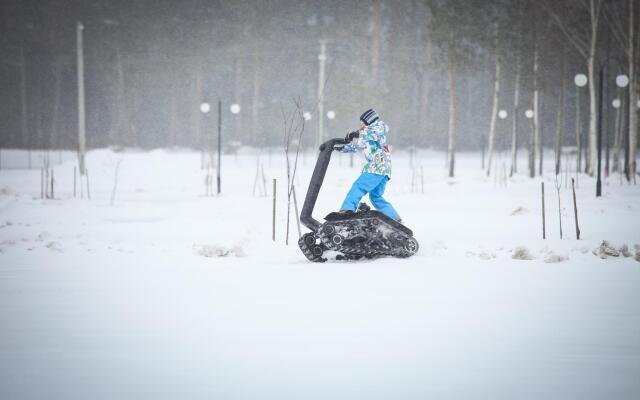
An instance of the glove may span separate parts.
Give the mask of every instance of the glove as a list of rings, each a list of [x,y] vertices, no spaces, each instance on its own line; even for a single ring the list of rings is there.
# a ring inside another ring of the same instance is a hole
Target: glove
[[[349,143],[354,139],[359,137],[359,131],[354,131],[349,133],[345,136],[345,140],[348,144]]]

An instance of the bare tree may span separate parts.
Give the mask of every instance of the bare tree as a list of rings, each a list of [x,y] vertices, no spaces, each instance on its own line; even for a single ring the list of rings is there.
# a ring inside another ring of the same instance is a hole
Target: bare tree
[[[539,116],[537,124],[539,133],[538,134],[538,140],[536,148],[538,155],[538,172],[541,177],[543,174],[544,148],[544,131],[540,122]],[[539,110],[537,114],[542,115],[544,110],[545,102],[544,91],[539,89],[539,102],[538,106]]]
[[[629,81],[628,90],[628,95],[630,110],[628,117],[628,135],[629,153],[626,168],[629,173],[627,179],[629,179],[629,174],[635,177],[636,169],[636,154],[638,135],[638,117],[635,108],[638,101],[638,92],[640,89],[638,83],[638,73],[637,66],[640,61],[640,41],[636,36],[637,0],[628,0],[627,7],[620,3],[607,3],[605,9],[604,15],[612,32],[622,48],[627,60]],[[614,169],[616,162],[614,153]]]
[[[494,87],[492,107],[489,132],[488,135],[488,143],[486,172],[487,176],[490,176],[495,137],[497,115],[500,89],[500,73],[501,61],[498,46],[498,29],[496,26],[495,31],[495,64]]]
[[[25,144],[28,150],[28,168],[31,169],[31,149],[32,145],[31,140],[32,137],[28,125],[28,117],[29,113],[28,108],[27,73],[27,62],[24,50],[24,43],[20,48],[21,59],[20,68],[20,83],[21,113],[20,124],[23,144]]]
[[[124,146],[129,144],[130,137],[128,115],[127,89],[125,79],[123,57],[119,48],[115,48],[114,52],[115,64],[115,75],[114,84],[115,86],[112,106],[111,137],[112,144],[118,144]]]
[[[602,0],[578,0],[572,3],[560,2],[553,4],[548,0],[542,2],[544,7],[568,41],[587,62],[590,107],[589,130],[589,154],[588,159],[590,176],[594,174],[596,165],[596,124],[597,116],[596,112],[595,63]],[[588,18],[588,23],[583,23],[576,15]]]
[[[517,56],[514,87],[514,96],[512,114],[512,130],[511,153],[511,165],[510,172],[509,176],[513,176],[513,174],[517,172],[517,132],[519,112],[519,104],[520,82],[520,78],[521,56],[519,52]],[[520,43],[520,39],[518,42]]]
[[[533,68],[533,98],[532,102],[533,114],[533,120],[532,118],[533,128],[532,133],[533,135],[531,143],[529,165],[529,173],[532,178],[536,176],[535,167],[535,160],[541,158],[540,149],[540,124],[539,117],[540,109],[539,92],[540,92],[538,79],[539,57],[539,52],[537,39],[536,37],[534,45]]]
[[[440,53],[443,57],[443,63],[446,69],[449,97],[447,161],[448,175],[452,178],[455,174],[455,158],[457,135],[457,101],[456,88],[458,68],[473,59],[478,59],[478,49],[485,43],[486,29],[485,20],[480,21],[479,17],[490,19],[484,8],[480,13],[480,8],[462,0],[445,0],[438,2],[429,2],[428,6],[432,14],[431,34],[434,44],[439,46]],[[490,14],[498,7],[492,7]]]
[[[615,172],[619,171],[620,167],[620,154],[622,138],[622,126],[624,125],[622,122],[623,114],[623,110],[625,110],[626,104],[626,99],[622,98],[622,89],[618,87],[618,96],[621,100],[620,105],[616,110],[615,117],[614,133],[614,137],[613,160],[612,171]]]
[[[575,126],[575,138],[577,150],[576,161],[576,179],[578,174],[581,170],[582,158],[582,135],[581,112],[580,114],[581,107],[580,92],[581,88],[576,85],[576,103]]]
[[[288,246],[289,240],[290,217],[292,196],[294,189],[294,181],[296,173],[302,140],[302,136],[305,129],[305,121],[303,114],[302,103],[300,99],[294,100],[294,109],[288,114],[282,106],[281,110],[284,124],[283,130],[284,142],[284,151],[286,164],[287,186],[287,216],[285,242]],[[291,159],[290,152],[292,145],[295,146],[295,157],[293,160],[293,165],[291,165]]]
[[[448,59],[448,69],[447,67],[449,84],[449,119],[448,142],[449,170],[449,177],[454,177],[455,171],[455,150],[456,128],[456,75],[455,56],[453,47],[453,43],[455,38],[455,32],[452,30],[449,45],[449,50],[447,55]]]
[[[557,176],[560,172],[561,166],[561,157],[564,132],[564,99],[566,86],[565,61],[565,49],[563,45],[561,59],[562,68],[561,69],[562,72],[559,103],[556,109],[556,130],[555,153],[555,173]]]

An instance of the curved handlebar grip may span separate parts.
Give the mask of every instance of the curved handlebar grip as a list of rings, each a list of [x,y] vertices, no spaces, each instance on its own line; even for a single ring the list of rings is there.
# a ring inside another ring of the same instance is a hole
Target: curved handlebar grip
[[[329,140],[325,142],[320,145],[319,149],[321,152],[326,150],[328,145],[330,149],[332,151],[336,149],[336,145],[340,145],[343,146],[347,144],[346,140],[343,138],[335,138]]]

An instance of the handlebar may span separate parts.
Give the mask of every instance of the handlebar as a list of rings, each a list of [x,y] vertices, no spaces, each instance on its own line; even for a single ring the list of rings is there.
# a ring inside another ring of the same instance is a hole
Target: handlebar
[[[347,143],[344,138],[333,138],[321,144],[319,149],[321,152],[326,150],[328,146],[329,147],[331,151],[336,150],[338,145],[339,146],[343,146],[347,144]]]

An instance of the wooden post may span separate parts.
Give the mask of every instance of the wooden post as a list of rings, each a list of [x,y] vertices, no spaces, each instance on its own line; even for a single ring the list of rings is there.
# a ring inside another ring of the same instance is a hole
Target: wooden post
[[[85,172],[87,188],[87,199],[90,200],[91,200],[90,193],[89,176],[88,169],[85,168]]]
[[[541,182],[541,186],[542,192],[541,190],[542,200],[542,227],[543,239],[546,239],[546,234],[545,215],[545,207],[544,188],[544,182]]]
[[[54,175],[54,171],[55,170],[51,169],[51,180],[50,195],[52,200],[54,197],[54,180],[55,182]]]
[[[578,216],[576,198],[574,180],[572,177],[572,189],[573,195],[574,215],[575,220],[576,236],[577,240],[580,240],[580,231],[578,221]]]
[[[272,222],[272,239],[275,243],[275,237],[276,228],[275,230],[276,220],[276,187],[277,179],[273,178],[273,201]]]
[[[45,198],[44,197],[44,184],[45,186],[44,179],[44,170],[45,169],[41,168],[41,183],[40,187],[41,191],[41,199]]]

